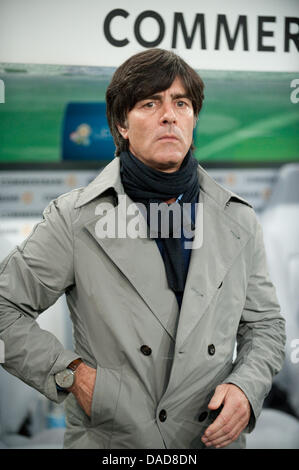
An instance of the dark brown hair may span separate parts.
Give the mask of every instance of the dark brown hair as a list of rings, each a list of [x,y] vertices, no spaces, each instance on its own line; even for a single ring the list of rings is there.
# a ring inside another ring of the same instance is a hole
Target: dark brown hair
[[[145,51],[134,55],[128,59],[116,70],[108,87],[106,93],[106,108],[108,122],[116,147],[115,155],[117,156],[123,151],[128,149],[128,140],[123,138],[119,132],[117,126],[126,127],[126,123],[127,113],[134,107],[137,102],[146,98],[154,94],[168,89],[174,81],[176,77],[180,78],[192,103],[195,117],[197,117],[201,109],[204,96],[203,92],[204,88],[203,82],[199,75],[180,57],[173,52],[157,48],[155,49],[149,49]]]

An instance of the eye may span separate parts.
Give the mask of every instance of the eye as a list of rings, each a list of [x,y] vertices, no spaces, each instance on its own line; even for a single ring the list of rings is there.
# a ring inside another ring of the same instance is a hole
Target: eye
[[[150,102],[146,102],[144,105],[145,108],[153,108],[155,106],[155,102],[151,101]]]
[[[177,107],[182,108],[188,106],[187,102],[181,100],[176,102],[177,106]]]

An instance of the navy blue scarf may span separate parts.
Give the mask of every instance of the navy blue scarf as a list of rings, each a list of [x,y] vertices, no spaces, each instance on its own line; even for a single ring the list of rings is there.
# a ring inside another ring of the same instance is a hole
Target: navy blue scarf
[[[185,157],[179,169],[172,173],[167,173],[157,170],[146,165],[129,152],[122,152],[120,155],[120,170],[121,178],[125,191],[134,202],[144,204],[147,210],[147,220],[148,226],[151,226],[150,213],[150,203],[160,203],[181,195],[180,201],[173,204],[180,204],[181,212],[185,203],[193,203],[198,201],[199,189],[198,170],[198,162],[192,155],[190,150]],[[176,293],[183,294],[187,274],[184,264],[184,257],[181,239],[175,237],[171,226],[168,237],[163,238],[159,225],[156,236],[151,234],[152,238],[158,237],[163,244],[165,268],[169,287]],[[183,216],[181,220],[183,224]],[[191,228],[194,228],[191,223]]]

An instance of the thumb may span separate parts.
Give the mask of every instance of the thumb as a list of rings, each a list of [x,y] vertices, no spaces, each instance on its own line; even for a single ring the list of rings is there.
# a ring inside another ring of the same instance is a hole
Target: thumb
[[[224,384],[216,387],[214,394],[211,399],[208,405],[208,408],[212,410],[218,409],[223,402],[225,397],[226,392],[226,388]]]

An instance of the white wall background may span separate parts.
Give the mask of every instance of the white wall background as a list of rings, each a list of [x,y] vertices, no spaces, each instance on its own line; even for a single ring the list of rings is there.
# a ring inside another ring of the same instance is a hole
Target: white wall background
[[[298,51],[291,40],[289,53],[284,51],[285,17],[299,17],[299,0],[202,0],[171,0],[159,1],[132,0],[125,2],[121,0],[112,0],[105,2],[98,0],[31,0],[0,0],[0,62],[104,66],[117,66],[133,54],[144,49],[137,41],[134,32],[134,24],[139,14],[147,10],[153,10],[161,17],[165,25],[165,35],[158,47],[171,49],[175,11],[183,13],[187,34],[191,35],[193,25],[197,13],[204,15],[206,44],[206,50],[202,49],[199,28],[195,32],[191,49],[187,49],[180,27],[178,33],[175,51],[197,69],[224,70],[279,71],[299,71]],[[238,34],[234,50],[229,50],[223,29],[221,33],[220,50],[215,50],[217,19],[219,14],[225,15],[230,34],[233,37],[240,15],[245,15],[248,31],[248,51],[243,50],[242,30]],[[116,47],[109,43],[104,34],[104,21],[108,13],[117,8],[125,10],[128,14],[126,18],[119,16],[112,20],[110,30],[116,40],[128,39],[128,44],[123,47]],[[145,18],[141,23],[140,32],[145,41],[156,40],[159,34],[158,22],[152,18]],[[267,47],[272,46],[276,51],[257,51],[258,17],[273,17],[274,21],[264,23],[263,30],[271,35],[263,37],[263,45]],[[293,34],[298,33],[298,26],[294,23],[289,31]]]

